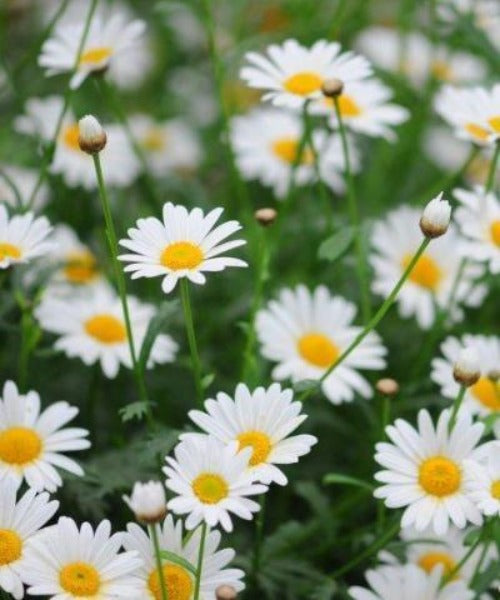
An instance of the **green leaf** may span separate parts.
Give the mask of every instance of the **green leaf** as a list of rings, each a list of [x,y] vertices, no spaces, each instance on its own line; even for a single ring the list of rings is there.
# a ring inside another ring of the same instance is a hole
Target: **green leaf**
[[[323,484],[328,485],[332,484],[347,485],[358,487],[362,488],[371,492],[373,491],[375,486],[363,480],[349,476],[337,473],[330,473],[325,475],[323,479]]]
[[[164,301],[160,306],[159,310],[151,320],[140,351],[139,360],[138,360],[141,371],[145,370],[152,348],[157,337],[164,329],[166,324],[172,315],[176,313],[178,309],[179,300],[173,300],[169,301]]]
[[[119,410],[119,413],[123,422],[127,422],[136,419],[140,421],[144,418],[148,410],[149,404],[150,403],[142,401],[138,401],[129,404]]]
[[[355,229],[349,226],[345,226],[330,237],[323,241],[320,246],[318,252],[318,258],[333,262],[339,259],[346,253],[354,239]]]
[[[195,576],[196,576],[196,569],[190,562],[183,558],[169,551],[165,550],[160,550],[160,554],[162,558],[183,567]]]

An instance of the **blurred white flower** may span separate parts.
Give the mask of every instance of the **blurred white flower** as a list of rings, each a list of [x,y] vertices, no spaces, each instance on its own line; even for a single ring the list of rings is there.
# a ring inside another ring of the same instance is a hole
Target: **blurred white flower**
[[[466,486],[469,496],[483,514],[487,516],[500,516],[500,441],[490,445],[488,452],[487,459],[484,464],[471,460],[465,462]]]
[[[11,165],[0,164],[0,203],[5,203],[14,208],[27,207],[28,203],[31,199],[39,178],[39,173],[34,169]],[[37,211],[41,210],[46,205],[48,198],[48,189],[46,184],[41,184],[33,201],[32,210]]]

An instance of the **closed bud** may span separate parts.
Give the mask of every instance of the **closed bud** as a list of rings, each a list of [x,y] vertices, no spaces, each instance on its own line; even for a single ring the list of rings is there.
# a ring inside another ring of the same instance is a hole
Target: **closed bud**
[[[98,120],[93,115],[87,115],[79,120],[79,137],[78,142],[81,150],[91,155],[99,153],[105,147],[107,140],[106,134]]]
[[[480,366],[480,359],[476,349],[471,347],[465,347],[460,352],[453,366],[453,376],[456,382],[464,386],[469,387],[475,384],[479,379],[481,375]]]
[[[236,600],[237,596],[236,590],[231,586],[227,585],[221,585],[216,590],[216,600]]]
[[[397,381],[393,379],[389,378],[382,378],[377,381],[375,386],[377,391],[381,394],[388,396],[392,396],[396,395],[399,391],[399,385]]]
[[[323,95],[329,98],[333,98],[337,97],[341,95],[343,90],[344,84],[342,80],[334,78],[328,79],[324,81],[321,88]]]
[[[148,524],[152,524],[162,522],[167,514],[166,497],[164,487],[160,482],[151,481],[147,483],[138,482],[134,484],[133,490],[131,496],[123,496],[123,499],[134,513],[137,520]]]
[[[424,235],[429,238],[435,238],[445,234],[450,224],[451,216],[451,206],[448,201],[442,199],[443,193],[441,192],[438,196],[430,201],[426,206],[420,220],[420,227]]]
[[[266,227],[272,224],[275,220],[277,216],[277,211],[272,208],[262,208],[255,211],[254,215],[259,224]]]

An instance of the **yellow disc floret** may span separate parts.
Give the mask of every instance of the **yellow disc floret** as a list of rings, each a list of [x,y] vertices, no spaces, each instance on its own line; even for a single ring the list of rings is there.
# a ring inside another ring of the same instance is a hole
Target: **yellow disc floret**
[[[228,496],[229,488],[227,483],[220,475],[212,473],[202,473],[195,478],[192,483],[192,487],[193,491],[200,501],[205,504],[216,504]]]
[[[272,447],[271,441],[268,435],[259,431],[252,430],[242,433],[238,436],[239,446],[240,450],[246,447],[251,447],[253,450],[249,463],[252,467],[265,462],[268,457]]]
[[[126,328],[123,322],[111,314],[98,314],[86,321],[84,327],[87,334],[104,344],[110,344],[123,343],[127,338]]]
[[[30,463],[39,457],[42,449],[42,442],[37,432],[30,428],[18,426],[10,428],[0,432],[0,461],[11,465],[22,466]]]
[[[0,529],[0,567],[11,563],[19,559],[22,553],[22,541],[18,534],[15,531],[7,529]]]
[[[101,583],[99,574],[94,566],[85,562],[74,562],[63,567],[59,574],[59,581],[62,588],[67,592],[76,597],[88,598],[98,595]]]
[[[425,491],[428,494],[439,497],[444,497],[454,494],[459,488],[461,483],[462,477],[460,468],[455,462],[444,456],[436,456],[426,460],[420,465],[418,477],[418,481],[420,485]]]
[[[320,90],[323,82],[322,78],[316,73],[308,71],[304,71],[293,75],[284,81],[284,86],[287,91],[302,96],[306,96],[312,93]]]
[[[199,266],[203,260],[203,253],[199,246],[193,243],[185,241],[180,241],[168,245],[161,254],[160,261],[162,265],[174,271],[188,269],[193,269]]]
[[[417,261],[408,278],[412,282],[422,287],[431,291],[436,291],[443,276],[442,272],[436,261],[424,253]],[[402,268],[406,269],[412,258],[412,255],[405,255],[402,261]]]
[[[193,584],[192,579],[188,572],[183,568],[177,565],[167,564],[162,567],[164,580],[166,584],[168,600],[192,600]],[[154,570],[150,575],[148,579],[148,587],[156,600],[162,600],[160,579],[158,570]]]
[[[310,333],[301,337],[298,341],[298,350],[303,359],[315,366],[322,368],[327,368],[333,364],[339,355],[339,350],[335,344],[325,335],[318,333]]]

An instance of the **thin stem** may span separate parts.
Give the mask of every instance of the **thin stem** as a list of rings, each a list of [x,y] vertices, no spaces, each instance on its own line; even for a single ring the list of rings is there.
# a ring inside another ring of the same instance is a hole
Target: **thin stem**
[[[483,529],[475,541],[470,547],[466,554],[462,558],[447,574],[443,579],[443,585],[450,581],[459,573],[462,568],[472,555],[481,543],[483,542],[484,527],[483,525]]]
[[[186,278],[181,278],[180,285],[181,297],[185,321],[186,330],[191,356],[191,362],[194,378],[198,404],[202,407],[204,394],[203,390],[201,362],[199,356],[195,332],[190,299],[188,283]]]
[[[201,534],[197,565],[196,574],[194,594],[194,600],[199,600],[203,565],[205,544],[206,539],[207,527],[206,523],[204,520],[201,526]]]
[[[351,223],[354,228],[355,232],[356,269],[360,288],[361,298],[361,305],[364,322],[367,323],[371,317],[371,312],[370,297],[368,285],[366,262],[364,252],[356,194],[350,160],[349,150],[346,132],[339,104],[339,98],[335,96],[334,103],[344,156],[346,181],[347,181],[347,197]]]
[[[389,295],[376,313],[353,341],[340,355],[337,359],[324,373],[321,378],[316,381],[316,387],[320,386],[322,383],[355,349],[371,331],[375,328],[385,315],[395,300],[400,290],[419,259],[426,249],[430,242],[430,238],[424,238],[416,252],[404,271],[401,277]],[[311,394],[314,388],[307,388],[300,397],[302,401]]]
[[[153,545],[155,555],[155,559],[156,563],[160,586],[162,600],[168,600],[168,590],[163,569],[161,556],[161,552],[157,529],[158,525],[154,524],[148,527]]]
[[[386,437],[385,430],[389,422],[390,418],[390,411],[391,397],[383,393],[381,400],[381,438],[383,441]],[[379,501],[377,507],[377,530],[382,531],[384,527],[385,522],[386,510],[385,504],[383,501]]]
[[[494,154],[491,162],[489,171],[485,187],[485,192],[488,193],[493,189],[495,178],[497,164],[500,156],[500,141],[497,141],[496,144]]]
[[[454,402],[451,417],[448,426],[448,432],[450,433],[452,432],[456,422],[457,415],[465,395],[466,391],[466,386],[461,385],[457,396]]]
[[[12,191],[15,197],[16,203],[18,209],[22,210],[23,204],[22,198],[18,188],[13,180],[4,170],[0,168],[0,175],[5,181],[7,185]]]
[[[255,539],[252,566],[252,579],[255,586],[257,586],[257,578],[260,567],[262,545],[264,528],[266,495],[264,494],[259,498],[260,510],[256,519]]]

